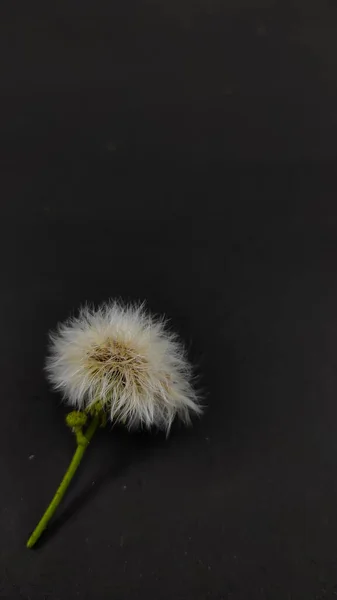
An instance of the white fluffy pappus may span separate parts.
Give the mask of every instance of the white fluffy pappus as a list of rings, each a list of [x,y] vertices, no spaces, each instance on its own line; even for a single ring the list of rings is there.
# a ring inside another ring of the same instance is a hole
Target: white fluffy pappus
[[[67,403],[76,409],[85,410],[99,400],[111,421],[124,423],[129,428],[153,426],[168,432],[175,417],[179,418],[186,424],[190,424],[190,414],[202,414],[198,396],[192,385],[193,377],[192,368],[186,357],[185,350],[175,334],[170,332],[165,321],[146,312],[143,305],[124,305],[120,302],[112,301],[101,306],[97,310],[87,307],[81,309],[79,315],[59,325],[57,331],[51,334],[51,344],[46,366],[48,377],[55,389],[62,392]]]

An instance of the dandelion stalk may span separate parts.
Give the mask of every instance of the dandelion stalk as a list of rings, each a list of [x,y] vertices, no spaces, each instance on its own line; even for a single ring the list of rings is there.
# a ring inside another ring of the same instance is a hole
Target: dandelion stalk
[[[64,496],[80,464],[86,450],[93,436],[102,420],[98,410],[94,413],[85,433],[83,433],[83,426],[86,424],[87,416],[84,412],[74,411],[67,415],[66,420],[67,425],[71,428],[76,437],[77,443],[77,447],[69,466],[53,498],[35,529],[27,541],[27,548],[32,548],[39,539],[53,516]]]

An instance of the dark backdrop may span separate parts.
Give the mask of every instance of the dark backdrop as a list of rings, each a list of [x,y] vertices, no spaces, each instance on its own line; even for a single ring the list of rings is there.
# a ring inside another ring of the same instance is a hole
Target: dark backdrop
[[[337,594],[337,406],[337,220],[335,167],[337,120],[337,7],[329,1],[161,0],[80,2],[60,0],[56,5],[2,2],[0,31],[1,63],[1,359],[1,559],[0,578],[2,598],[33,600],[137,600],[290,600],[333,599]],[[85,300],[97,302],[116,296],[146,299],[151,310],[165,313],[186,341],[207,392],[208,411],[191,431],[175,430],[167,443],[162,435],[102,433],[91,446],[82,469],[47,536],[35,551],[27,551],[24,542],[54,491],[73,451],[73,442],[63,423],[65,411],[44,381],[43,367],[48,330]]]

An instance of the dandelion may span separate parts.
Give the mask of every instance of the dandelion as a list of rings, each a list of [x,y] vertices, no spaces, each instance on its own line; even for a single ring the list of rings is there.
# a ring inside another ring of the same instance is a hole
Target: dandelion
[[[202,414],[199,399],[192,385],[193,373],[182,345],[175,334],[170,332],[164,319],[156,318],[146,312],[143,305],[123,305],[119,302],[110,302],[95,310],[88,307],[81,308],[79,316],[59,325],[57,331],[50,336],[51,342],[46,367],[48,377],[55,390],[62,392],[65,403],[73,409],[66,417],[66,423],[76,436],[77,448],[67,471],[51,503],[27,543],[27,547],[33,547],[47,526],[63,497],[91,439],[99,426],[104,426],[107,422],[124,424],[128,429],[145,428],[163,429],[168,434],[175,417],[188,425],[193,414]]]

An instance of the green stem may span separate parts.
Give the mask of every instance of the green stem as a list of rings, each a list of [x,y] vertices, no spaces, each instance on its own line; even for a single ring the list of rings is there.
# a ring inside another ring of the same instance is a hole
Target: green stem
[[[100,422],[100,417],[97,413],[92,419],[90,424],[87,430],[78,443],[75,453],[67,470],[52,500],[38,524],[33,532],[27,542],[27,548],[32,548],[36,543],[48,525],[50,520],[54,514],[64,495],[83,457],[84,453],[96,430]]]

